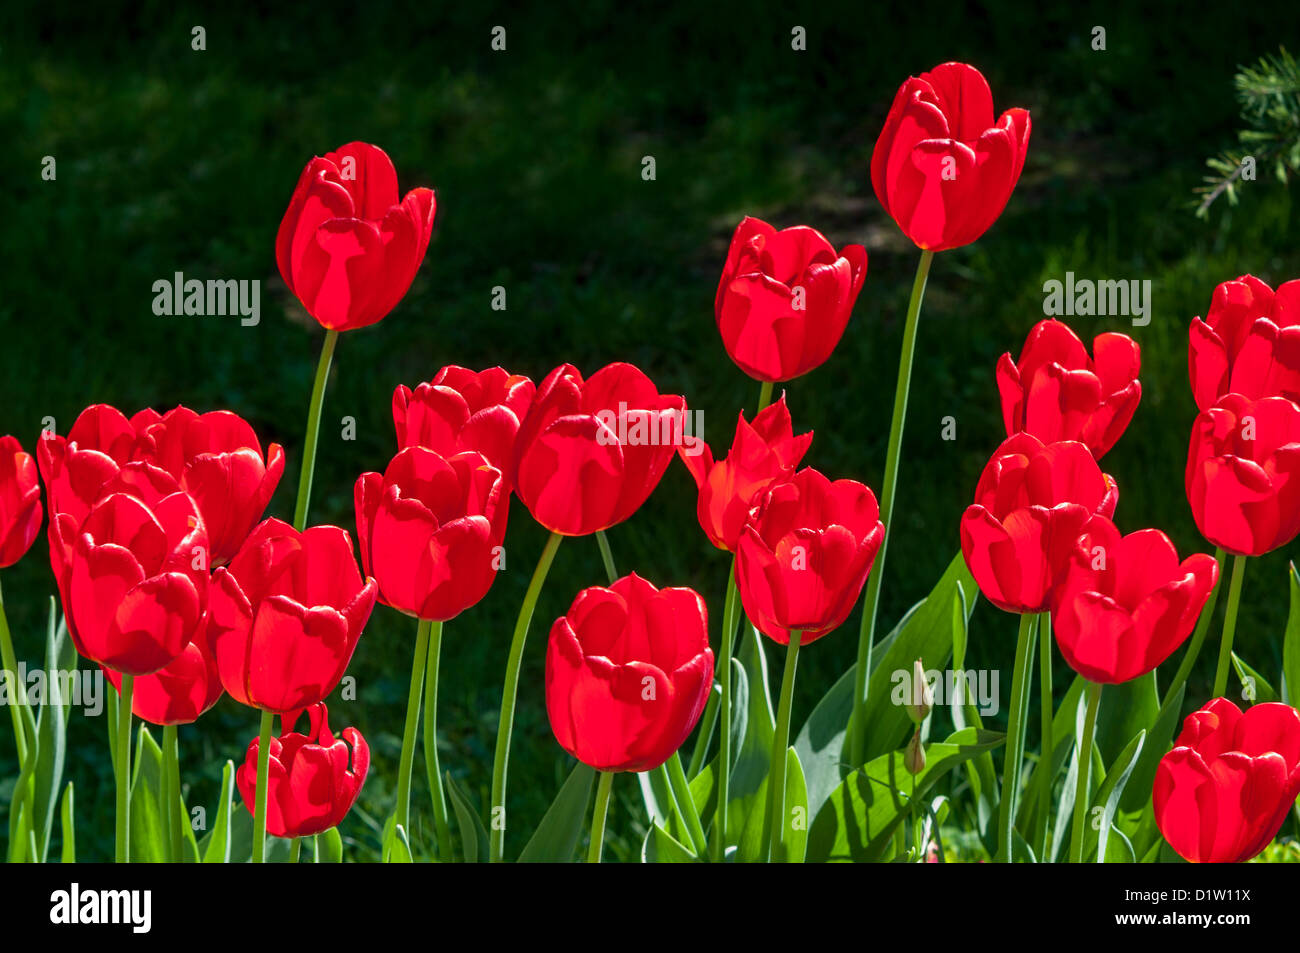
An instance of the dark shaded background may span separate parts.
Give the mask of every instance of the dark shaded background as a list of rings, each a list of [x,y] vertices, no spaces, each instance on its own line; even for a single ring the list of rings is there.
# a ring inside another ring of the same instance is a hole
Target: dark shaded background
[[[411,291],[385,322],[342,338],[327,396],[312,518],[352,527],[352,483],[362,470],[382,469],[395,448],[389,409],[394,385],[429,379],[441,364],[500,365],[538,378],[564,360],[589,372],[612,360],[630,360],[706,414],[706,437],[719,451],[729,443],[737,409],[753,410],[758,388],[727,360],[713,325],[712,301],[729,234],[743,214],[821,228],[835,244],[866,243],[871,271],[843,341],[827,364],[788,388],[796,424],[818,433],[805,463],[879,487],[906,299],[917,256],[871,194],[869,156],[891,98],[903,79],[950,58],[974,62],[991,81],[996,107],[1028,106],[1035,124],[1024,176],[1003,217],[977,245],[938,256],[925,298],[880,631],[926,593],[958,547],[957,520],[1002,433],[993,366],[1042,316],[1042,282],[1053,277],[1151,279],[1156,303],[1150,326],[1131,329],[1126,319],[1068,318],[1085,340],[1106,329],[1131,332],[1143,346],[1143,401],[1129,432],[1104,463],[1121,486],[1120,526],[1165,528],[1182,552],[1210,548],[1196,533],[1181,485],[1194,408],[1186,380],[1186,329],[1219,282],[1248,271],[1274,283],[1300,275],[1294,196],[1270,180],[1246,186],[1240,208],[1218,207],[1202,222],[1187,207],[1207,156],[1234,142],[1233,70],[1300,38],[1293,2],[1231,4],[1204,11],[1169,2],[1082,12],[1075,3],[722,5],[707,10],[602,2],[524,12],[505,5],[311,6],[183,13],[164,1],[4,14],[0,44],[0,156],[7,188],[0,281],[0,427],[31,447],[47,414],[64,433],[85,404],[233,409],[286,448],[290,462],[270,513],[290,516],[310,384],[322,335],[278,279],[274,232],[306,160],[355,138],[378,143],[395,159],[402,189],[429,184],[439,195],[435,238]],[[484,602],[447,626],[440,714],[442,764],[486,802],[503,662],[515,613],[544,536],[517,504],[508,539],[509,567]],[[374,767],[359,808],[343,826],[354,856],[372,856],[393,795],[414,624],[379,607],[354,658],[359,700],[331,705],[336,725],[357,724],[373,745]],[[512,850],[517,852],[569,768],[546,723],[541,686],[544,633],[580,587],[604,581],[594,539],[564,543],[535,618],[521,690],[511,770]],[[700,589],[719,618],[727,562],[694,525],[692,481],[675,462],[652,500],[610,538],[621,570]],[[103,721],[74,716],[68,774],[76,782],[81,857],[111,854],[111,781]],[[151,284],[178,271],[189,277],[263,280],[262,324],[244,329],[235,317],[155,317]],[[1243,656],[1276,680],[1285,612],[1285,560],[1294,547],[1250,564],[1238,637]],[[241,759],[257,717],[228,699],[180,738],[191,803],[212,804],[222,762]],[[50,580],[44,541],[2,580],[20,657],[37,662]],[[858,614],[801,660],[797,722],[855,656]],[[975,615],[970,666],[1003,668],[1008,687],[1016,621],[984,604]],[[628,857],[644,828],[634,783],[618,783],[608,853]],[[1199,705],[1208,694],[1214,651],[1207,650],[1187,696]],[[422,770],[416,772],[417,835],[428,817]],[[508,27],[507,52],[489,50],[493,25]],[[508,288],[508,311],[490,310],[490,288]],[[793,25],[807,27],[808,51],[789,49]],[[57,182],[40,180],[42,156],[57,157]],[[356,417],[356,442],[339,440],[341,416]],[[1107,51],[1089,49],[1092,26],[1106,26]],[[641,181],[642,156],[657,158],[657,181]],[[190,50],[193,25],[206,27],[207,51]],[[945,415],[958,420],[956,442],[939,439]],[[12,775],[9,744],[0,745],[0,776]]]

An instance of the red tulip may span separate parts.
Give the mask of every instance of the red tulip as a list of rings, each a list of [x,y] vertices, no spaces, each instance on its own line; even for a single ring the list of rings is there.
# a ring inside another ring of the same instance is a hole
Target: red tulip
[[[361,580],[347,531],[335,526],[315,526],[299,532],[277,519],[267,519],[256,527],[229,565],[215,570],[208,614],[211,639],[223,687],[238,702],[270,712],[286,713],[319,703],[334,689],[347,668],[358,640],[374,606],[378,588],[374,579]]]
[[[808,449],[813,436],[811,432],[795,437],[783,394],[780,399],[757,414],[752,424],[740,413],[732,446],[727,458],[715,463],[711,449],[701,440],[692,446],[679,448],[678,453],[692,475],[699,490],[697,510],[701,527],[716,547],[734,552],[752,509],[771,485],[788,480]]]
[[[1054,587],[1086,522],[1095,514],[1112,517],[1119,494],[1113,479],[1101,472],[1087,447],[1075,440],[1046,444],[1027,433],[1017,433],[1002,443],[986,466],[977,485],[975,501],[962,516],[960,531],[963,556],[983,594],[994,604],[1009,612],[1034,613],[1046,611]]]
[[[1095,683],[1118,684],[1144,675],[1162,664],[1190,634],[1218,577],[1218,564],[1212,556],[1198,553],[1180,562],[1171,540],[1158,529],[1139,530],[1124,537],[1108,518],[1097,515],[1090,520],[1075,545],[1053,597],[1052,620],[1057,641],[1068,664],[1083,677]]]
[[[1204,863],[1244,862],[1259,854],[1273,839],[1300,793],[1300,716],[1292,707],[1279,703],[1259,703],[1242,712],[1226,698],[1217,698],[1187,717],[1172,750],[1158,764],[1153,791],[1155,822],[1170,846],[1188,861]]]
[[[510,468],[516,437],[522,421],[532,404],[536,388],[527,376],[510,374],[501,367],[494,367],[478,373],[453,365],[442,368],[429,383],[421,383],[414,389],[399,384],[393,395],[393,416],[399,449],[423,446],[447,458],[464,451],[477,451],[502,472]]]
[[[1007,436],[1024,431],[1047,443],[1065,440],[1081,440],[1098,460],[1111,449],[1128,425],[1141,397],[1141,386],[1137,379],[1140,366],[1140,349],[1135,341],[1121,333],[1102,333],[1094,339],[1095,362],[1080,340],[1067,325],[1057,320],[1044,320],[1033,326],[1017,363],[1006,353],[997,365],[997,378]]]
[[[39,530],[43,516],[40,485],[37,476],[37,467],[31,455],[24,452],[15,436],[0,436],[0,568],[6,568],[16,563],[30,548]]]
[[[920,248],[936,252],[976,242],[1000,215],[1014,189],[1023,168],[1031,129],[1029,112],[1017,107],[1004,112],[995,123],[992,96],[985,78],[972,66],[950,61],[905,82],[898,90],[872,156],[872,183],[878,199],[908,238]]]
[[[741,535],[737,551],[736,578],[742,603],[751,622],[763,633],[782,645],[789,644],[791,629],[801,630],[801,645],[806,645],[840,626],[854,606],[885,536],[875,496],[867,486],[851,480],[831,481],[813,468],[806,468],[769,490]]]
[[[208,589],[206,529],[194,502],[167,472],[139,461],[127,464],[103,486],[82,523],[67,513],[56,513],[50,527],[50,556],[70,633],[78,651],[92,661],[127,674],[144,676],[166,667],[182,654],[195,636],[203,613]]]
[[[778,230],[758,219],[747,216],[734,233],[715,299],[715,317],[728,355],[747,374],[761,381],[785,381],[805,374],[826,362],[840,339],[867,274],[867,253],[861,245],[847,244],[839,255],[820,232],[804,225]]]
[[[161,726],[191,724],[215,705],[223,693],[215,658],[212,652],[205,622],[201,622],[193,640],[174,661],[156,673],[137,677],[133,684],[132,711],[136,716],[150,723]],[[110,668],[102,667],[103,672],[116,690],[121,691],[121,675]]]
[[[565,536],[588,535],[630,518],[654,490],[672,458],[675,447],[685,444],[685,400],[677,395],[660,395],[652,382],[635,366],[615,362],[596,372],[585,383],[578,369],[566,364],[553,370],[539,387],[535,401],[520,429],[516,446],[514,490],[539,524]]]
[[[1207,410],[1231,391],[1253,399],[1280,395],[1300,403],[1300,280],[1285,282],[1274,292],[1266,283],[1248,274],[1222,283],[1215,290],[1205,321],[1195,318],[1189,330],[1189,377],[1198,409]]]
[[[1300,406],[1280,396],[1253,400],[1231,393],[1216,406],[1202,412],[1194,422],[1186,471],[1186,492],[1198,527],[1205,538],[1233,554],[1260,555],[1290,543],[1300,532]]]
[[[685,741],[702,714],[712,682],[714,659],[708,643],[707,611],[703,599],[691,588],[659,588],[633,573],[606,587],[591,587],[579,593],[566,616],[558,618],[551,629],[546,660],[546,704],[551,727],[559,744],[577,759],[601,771],[649,771],[663,764]]]
[[[339,740],[329,730],[327,707],[322,703],[307,708],[310,721],[309,733],[304,735],[291,730],[299,712],[289,722],[289,729],[270,741],[267,799],[267,831],[277,837],[291,838],[314,836],[338,825],[354,804],[368,773],[370,758],[369,747],[358,730],[351,727],[343,729]],[[247,809],[253,815],[256,799],[259,738],[254,738],[248,747],[245,760],[236,773],[236,782]]]
[[[407,292],[424,257],[430,239],[436,204],[433,190],[418,187],[399,199],[396,169],[384,151],[367,143],[351,142],[322,157],[313,158],[301,174],[277,234],[276,253],[281,277],[311,315],[325,328],[344,331],[373,324],[385,317]]]
[[[355,508],[363,569],[378,580],[380,602],[422,619],[447,621],[483,598],[497,576],[510,499],[500,472],[476,452],[459,453],[447,459],[424,447],[412,447],[397,453],[384,474],[364,473],[355,484]]]
[[[279,444],[271,444],[264,459],[260,443],[250,425],[234,413],[223,411],[199,414],[181,405],[162,415],[148,408],[128,418],[114,407],[101,404],[85,408],[65,438],[46,433],[38,446],[38,456],[52,513],[66,512],[81,521],[101,488],[127,461],[143,461],[168,471],[196,503],[206,525],[211,546],[210,565],[219,565],[229,560],[265,510],[284,470],[284,454]]]

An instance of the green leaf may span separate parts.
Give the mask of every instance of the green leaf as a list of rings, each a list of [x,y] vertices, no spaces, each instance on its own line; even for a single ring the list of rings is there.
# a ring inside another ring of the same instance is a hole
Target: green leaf
[[[1137,811],[1150,804],[1153,785],[1159,762],[1168,751],[1179,722],[1179,716],[1186,689],[1186,682],[1178,690],[1160,716],[1147,732],[1147,738],[1120,802],[1121,810],[1129,812]]]
[[[388,863],[413,863],[413,854],[407,833],[403,825],[394,824],[390,838],[386,844],[384,853]]]
[[[463,790],[450,773],[446,771],[446,776],[448,792],[458,824],[460,839],[467,863],[487,862],[489,856],[489,838],[477,810]]]
[[[163,863],[169,860],[168,834],[161,799],[162,755],[160,748],[144,725],[140,724],[132,773],[129,840],[131,861],[139,863]]]
[[[1283,689],[1284,699],[1294,707],[1300,704],[1300,574],[1297,570],[1295,563],[1290,563],[1289,570],[1290,609],[1283,644]]]
[[[251,862],[254,819],[246,804],[243,809],[233,810],[230,815],[230,849],[231,863],[247,863]],[[268,863],[285,863],[289,860],[291,844],[289,839],[277,837],[268,833],[266,839],[264,861]]]
[[[545,862],[573,862],[585,826],[592,787],[596,772],[590,767],[580,762],[575,766],[520,856],[519,861],[524,863]]]
[[[730,780],[726,838],[726,845],[740,844],[750,814],[761,816],[765,805],[765,787],[775,730],[775,715],[771,700],[767,666],[760,635],[752,625],[746,625],[747,635],[743,638],[738,661],[745,672],[748,689],[746,712],[746,731],[738,752]]]
[[[815,707],[795,739],[794,748],[805,771],[809,809],[815,814],[841,781],[849,766],[843,752],[843,746],[853,708],[853,690],[856,668],[855,662],[834,684]]]
[[[1068,763],[1074,747],[1075,715],[1084,686],[1084,679],[1076,676],[1058,706],[1053,718],[1053,752],[1049,767],[1053,782]],[[1037,811],[1043,809],[1038,797],[1026,797],[1021,800],[1016,827],[1023,830],[1036,830]],[[1040,781],[1038,772],[1044,768],[1041,754],[1030,772],[1025,788],[1026,792],[1037,792]],[[1067,780],[1066,785],[1072,797],[1073,788]],[[1058,803],[1058,817],[1061,809]]]
[[[641,853],[641,860],[646,863],[695,863],[699,860],[692,851],[657,824],[652,824],[643,841]]]
[[[315,837],[316,862],[333,863],[342,863],[343,857],[343,845],[340,833],[337,827],[333,827]]]
[[[73,680],[79,677],[77,669],[77,654],[62,622],[56,626],[53,603],[47,629],[45,661],[46,689],[36,726],[38,759],[33,776],[33,801],[32,818],[38,856],[43,863],[47,857],[64,770],[66,747],[66,727],[73,698],[67,690],[73,690]]]
[[[1127,749],[1132,740],[1139,732],[1152,728],[1160,708],[1160,699],[1156,684],[1156,673],[1152,671],[1143,676],[1118,685],[1103,685],[1096,729],[1096,742],[1105,763],[1113,763],[1121,752]]]
[[[75,809],[74,786],[72,782],[67,783],[61,805],[61,830],[62,840],[61,863],[76,863],[75,828]]]
[[[803,863],[805,859],[810,821],[806,780],[797,752],[792,746],[787,752],[785,812],[786,829],[784,835],[785,856],[782,860],[788,863]]]
[[[234,793],[234,782],[235,768],[232,762],[228,760],[223,767],[221,785],[215,820],[212,829],[205,837],[201,847],[201,855],[204,863],[229,863],[231,859],[232,840],[231,815]]]
[[[1274,702],[1279,700],[1278,694],[1266,679],[1248,665],[1234,652],[1232,656],[1232,661],[1242,686],[1241,699],[1251,704]]]
[[[1114,760],[1092,802],[1094,815],[1097,807],[1102,808],[1094,838],[1092,833],[1093,825],[1091,818],[1086,834],[1085,856],[1099,857],[1104,861],[1108,854],[1107,844],[1125,787],[1136,766],[1146,738],[1146,732],[1142,730]],[[1132,854],[1131,844],[1128,853]]]
[[[1005,735],[968,728],[955,733],[941,743],[928,745],[926,751],[927,765],[920,775],[913,777],[904,767],[904,752],[900,750],[879,756],[860,769],[851,773],[834,792],[816,816],[808,836],[807,859],[811,862],[834,861],[871,861],[879,859],[890,846],[895,830],[911,813],[914,799],[923,797],[934,784],[956,766],[984,751],[988,751],[1003,743]]]

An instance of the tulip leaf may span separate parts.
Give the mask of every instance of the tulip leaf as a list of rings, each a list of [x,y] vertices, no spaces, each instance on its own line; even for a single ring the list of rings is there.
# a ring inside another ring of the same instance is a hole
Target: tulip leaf
[[[853,708],[853,688],[857,666],[855,662],[834,684],[815,707],[795,739],[794,746],[805,771],[809,809],[814,815],[842,780],[849,765],[843,753],[843,744]]]
[[[234,781],[235,769],[233,763],[228,760],[223,767],[219,799],[214,824],[199,846],[200,855],[204,863],[229,863],[231,859],[231,815],[234,792]]]
[[[657,769],[637,773],[637,778],[648,817],[652,823],[669,824],[672,813],[671,808],[672,798],[670,785],[663,771]]]
[[[11,809],[10,828],[7,863],[19,863],[27,861],[30,826],[28,822],[29,817],[27,800],[23,799],[16,802]]]
[[[1074,745],[1074,720],[1080,698],[1084,688],[1084,679],[1076,676],[1058,706],[1053,719],[1053,754],[1047,769],[1051,771],[1053,782],[1070,760]],[[1037,796],[1022,798],[1018,812],[1016,827],[1022,830],[1036,830],[1037,812],[1043,808]],[[1036,761],[1025,786],[1026,792],[1036,792],[1040,783],[1039,771],[1043,770],[1045,760],[1041,757]],[[1073,788],[1068,780],[1066,784],[1072,798]]]
[[[1250,704],[1274,702],[1279,701],[1279,695],[1267,680],[1247,664],[1234,652],[1232,656],[1232,661],[1242,686],[1241,699]]]
[[[799,757],[792,746],[787,753],[785,810],[784,857],[773,859],[788,863],[804,863],[806,854],[810,816],[806,781]]]
[[[1100,858],[1103,863],[1107,856],[1107,845],[1124,790],[1138,762],[1146,737],[1146,731],[1141,731],[1116,758],[1111,765],[1092,802],[1088,827],[1085,832],[1086,838],[1084,856]],[[1131,844],[1128,853],[1132,854]]]
[[[413,863],[413,854],[408,835],[404,826],[400,824],[394,824],[384,852],[387,862],[392,863]]]
[[[657,823],[653,823],[642,842],[641,857],[643,863],[696,863],[699,859],[689,848],[674,838]]]
[[[1159,762],[1168,751],[1178,725],[1182,703],[1186,690],[1186,682],[1180,686],[1168,705],[1164,706],[1158,717],[1147,733],[1147,737],[1120,802],[1120,810],[1133,812],[1150,805],[1152,788]]]
[[[162,751],[146,727],[142,724],[138,729],[136,749],[132,767],[130,815],[130,858],[132,862],[160,863],[169,861],[168,836],[161,797]]]
[[[52,598],[47,627],[44,681],[40,698],[40,711],[35,730],[37,759],[32,778],[32,831],[35,836],[38,860],[43,863],[47,858],[58,798],[62,784],[66,748],[66,727],[73,698],[70,693],[81,688],[72,681],[77,678],[77,655],[62,621],[55,623],[56,613]]]
[[[1284,700],[1294,707],[1300,707],[1300,575],[1295,564],[1291,562],[1288,573],[1290,597],[1289,615],[1283,643],[1283,669],[1282,688]]]
[[[748,692],[745,735],[737,755],[729,786],[726,845],[739,844],[751,813],[761,818],[765,803],[765,786],[775,729],[775,716],[771,699],[767,663],[760,635],[752,625],[748,624],[738,660],[746,673]]]
[[[237,863],[247,863],[251,861],[253,836],[254,818],[246,803],[242,809],[235,808],[230,815],[230,851],[231,861]],[[263,860],[268,863],[286,863],[290,855],[291,840],[267,833]]]
[[[585,826],[592,787],[596,772],[589,766],[579,762],[575,766],[519,857],[519,862],[573,862]]]
[[[460,839],[465,855],[465,862],[472,863],[487,862],[489,855],[489,838],[478,811],[450,773],[446,772],[448,792],[458,824]]]
[[[332,827],[314,837],[315,862],[334,863],[343,863],[343,845],[341,835],[336,826]]]
[[[915,777],[906,771],[904,751],[900,750],[876,757],[864,767],[850,773],[817,813],[808,835],[807,858],[810,862],[879,860],[890,849],[895,831],[912,813],[914,800],[923,797],[933,785],[955,767],[982,752],[991,750],[1004,742],[1005,736],[999,733],[967,728],[954,733],[943,742],[926,746],[926,767]]]
[[[76,863],[75,822],[75,803],[73,782],[69,782],[66,786],[60,809],[62,846],[61,853],[61,863]]]
[[[1156,683],[1156,672],[1152,672],[1118,685],[1103,685],[1096,727],[1096,744],[1107,764],[1115,762],[1121,752],[1127,750],[1132,740],[1141,731],[1152,728],[1160,709],[1160,699]]]

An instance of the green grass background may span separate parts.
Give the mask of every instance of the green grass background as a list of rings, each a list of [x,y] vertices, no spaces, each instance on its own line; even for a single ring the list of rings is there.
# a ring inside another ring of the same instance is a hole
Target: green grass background
[[[0,273],[0,428],[31,448],[47,415],[65,432],[85,404],[233,409],[286,448],[290,462],[270,513],[290,516],[310,383],[322,335],[284,288],[274,264],[274,232],[305,161],[354,138],[378,143],[395,159],[402,189],[429,184],[439,195],[435,237],[410,293],[382,324],[343,337],[327,394],[311,519],[353,527],[352,484],[362,470],[382,469],[395,449],[389,410],[393,386],[428,379],[441,365],[501,366],[539,378],[565,360],[589,372],[613,360],[630,360],[706,415],[706,438],[721,452],[759,388],[728,361],[713,324],[712,300],[730,231],[744,214],[821,228],[835,244],[865,243],[870,273],[842,343],[825,366],[788,386],[795,424],[817,434],[805,463],[879,488],[906,300],[917,255],[879,207],[869,183],[870,152],[892,96],[903,79],[950,58],[973,62],[989,77],[997,108],[1028,106],[1035,124],[1023,178],[1004,215],[979,243],[937,257],[923,310],[881,616],[882,632],[928,590],[958,547],[957,522],[986,458],[1002,437],[993,366],[1042,316],[1042,282],[1056,276],[1152,280],[1152,323],[1134,330],[1125,319],[1069,318],[1084,339],[1118,328],[1143,346],[1143,401],[1125,437],[1104,463],[1121,485],[1120,527],[1161,526],[1183,552],[1209,548],[1196,531],[1182,490],[1187,438],[1195,410],[1186,381],[1186,327],[1219,282],[1248,271],[1274,283],[1300,275],[1295,193],[1262,178],[1201,222],[1187,208],[1207,156],[1234,142],[1234,67],[1300,38],[1292,2],[1238,4],[1194,12],[1175,2],[1082,9],[1073,4],[650,5],[598,0],[566,10],[556,5],[255,6],[196,14],[159,2],[0,14],[0,159],[6,190]],[[517,503],[507,541],[508,568],[486,600],[446,626],[440,718],[442,763],[485,803],[509,631],[544,536]],[[335,725],[357,724],[373,746],[372,776],[344,831],[353,857],[374,857],[379,823],[391,811],[414,627],[408,618],[378,607],[353,660],[359,699],[331,705]],[[594,539],[564,543],[536,614],[522,679],[512,761],[508,850],[518,850],[569,769],[545,722],[542,687],[544,634],[580,588],[604,580]],[[620,570],[700,589],[719,618],[727,561],[697,530],[691,479],[676,462],[649,503],[609,535]],[[74,716],[67,774],[76,783],[81,857],[111,856],[111,782],[104,721]],[[1296,545],[1250,564],[1238,637],[1242,653],[1259,672],[1276,679],[1286,610],[1285,566]],[[155,317],[151,284],[178,271],[189,277],[263,280],[262,324],[244,329],[234,317]],[[191,803],[212,804],[223,761],[242,758],[256,715],[227,699],[180,738]],[[51,580],[44,541],[2,580],[20,657],[36,663]],[[858,615],[803,655],[796,699],[796,724],[855,655]],[[972,625],[971,666],[1002,668],[1008,691],[1016,620],[982,604]],[[632,856],[644,827],[635,784],[619,782],[611,815],[610,856]],[[1189,704],[1207,698],[1213,660],[1208,650],[1189,687]],[[429,821],[422,771],[416,770],[417,835]],[[490,50],[490,29],[507,27],[507,52]],[[490,310],[492,286],[507,287],[508,310]],[[807,52],[790,50],[793,26],[807,28]],[[1092,26],[1107,28],[1107,50],[1090,49]],[[12,776],[12,749],[0,743],[0,776]],[[44,155],[57,158],[57,181],[40,179]],[[340,440],[342,416],[356,418],[356,441]],[[207,51],[191,50],[192,26],[205,27]],[[956,417],[957,440],[941,440],[941,419]],[[644,155],[656,157],[657,180],[641,180]]]

